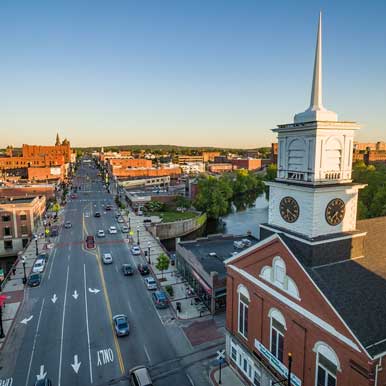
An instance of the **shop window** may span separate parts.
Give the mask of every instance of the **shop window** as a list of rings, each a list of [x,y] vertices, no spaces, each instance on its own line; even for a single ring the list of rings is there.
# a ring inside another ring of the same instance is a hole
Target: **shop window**
[[[11,236],[11,228],[9,227],[4,227],[3,230],[3,236]]]
[[[11,250],[13,249],[13,245],[12,240],[4,240],[4,249],[7,250]]]
[[[11,216],[9,215],[3,215],[2,217],[2,221],[4,222],[8,222],[11,221]]]
[[[271,309],[269,314],[271,321],[270,326],[271,324],[270,345],[270,350],[273,355],[283,363],[284,343],[284,339],[286,327],[285,320],[283,316],[279,311],[275,309]]]
[[[317,352],[316,353],[316,380],[315,386],[337,386],[337,374],[340,369],[340,365],[337,357],[334,351],[326,344],[322,342],[318,342],[315,346],[313,351]]]
[[[232,345],[231,348],[231,357],[234,362],[237,362],[237,351],[236,347]]]

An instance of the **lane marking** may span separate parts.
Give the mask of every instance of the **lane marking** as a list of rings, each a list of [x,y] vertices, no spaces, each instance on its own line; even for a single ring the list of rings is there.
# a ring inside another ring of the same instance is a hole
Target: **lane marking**
[[[147,350],[146,345],[144,345],[144,350],[149,363],[150,365],[151,363],[151,361],[150,356]]]
[[[67,270],[66,281],[64,297],[63,313],[62,322],[61,336],[60,345],[60,352],[59,365],[58,382],[58,386],[62,385],[61,384],[61,371],[62,365],[63,345],[64,329],[65,313],[66,309],[67,291],[68,287],[69,271],[69,267],[68,265]]]
[[[196,386],[195,385],[191,377],[188,373],[185,373],[188,379],[192,386]]]
[[[90,374],[90,382],[92,385],[93,381],[92,364],[91,360],[91,356],[90,337],[89,329],[88,312],[87,293],[86,277],[86,273],[85,264],[84,265],[84,290],[85,300],[86,320],[86,328],[87,332],[88,350],[89,362]]]
[[[114,343],[115,345],[121,372],[123,375],[125,372],[125,368],[119,344],[118,343],[117,337],[113,326],[112,319],[112,314],[110,302],[108,295],[107,288],[105,282],[104,274],[100,260],[100,253],[99,248],[98,246],[98,251],[95,255],[99,269],[102,285],[108,313],[110,320],[110,325],[112,330],[112,334],[114,339]]]
[[[127,302],[128,304],[128,308],[129,306],[130,313],[133,313],[131,306],[129,301]]]
[[[53,256],[51,260],[52,260],[49,273],[48,277],[48,281],[50,279],[52,270],[54,264],[55,256],[56,258],[56,253],[57,249],[55,249],[53,253]]]
[[[36,345],[37,336],[40,324],[41,317],[44,304],[45,300],[45,298],[43,298],[41,308],[39,314],[36,331],[35,334],[32,349],[29,365],[27,375],[26,381],[25,385],[28,386],[29,384],[29,380],[31,369],[34,353]]]

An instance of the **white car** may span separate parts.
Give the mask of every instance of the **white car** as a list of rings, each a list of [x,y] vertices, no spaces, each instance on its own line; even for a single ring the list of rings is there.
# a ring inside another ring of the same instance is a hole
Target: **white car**
[[[110,253],[104,253],[102,257],[102,260],[104,264],[112,264],[113,261],[112,256]]]
[[[114,226],[110,226],[109,229],[109,233],[112,234],[116,234],[117,232],[117,228]]]
[[[124,233],[129,233],[129,228],[126,226],[122,226],[121,228],[121,232]]]
[[[141,254],[141,250],[139,246],[133,246],[131,249],[132,254],[135,255],[139,255]]]
[[[117,222],[120,223],[124,223],[124,219],[122,217],[118,217]]]
[[[42,273],[44,271],[45,265],[45,260],[43,259],[38,259],[34,264],[32,270],[33,273]]]
[[[157,284],[154,278],[152,277],[146,277],[144,280],[146,286],[148,290],[157,290]]]
[[[104,230],[98,230],[97,236],[100,237],[105,237],[105,233]]]

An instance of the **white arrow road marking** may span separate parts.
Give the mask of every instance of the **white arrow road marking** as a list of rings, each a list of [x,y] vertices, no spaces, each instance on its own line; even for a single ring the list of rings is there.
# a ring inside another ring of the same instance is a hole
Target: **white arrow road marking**
[[[56,302],[58,298],[56,294],[55,293],[51,299],[54,304]]]
[[[78,355],[74,355],[74,363],[72,364],[71,365],[73,369],[76,372],[74,373],[78,373],[81,363],[82,362],[78,362]]]
[[[30,321],[32,320],[33,316],[32,314],[30,317],[24,319],[19,323],[25,324],[25,325]]]
[[[79,295],[75,289],[74,292],[72,295],[74,299],[77,299]]]
[[[89,288],[88,290],[90,291],[88,292],[95,293],[95,294],[101,291],[98,289],[93,289]]]
[[[40,374],[37,375],[37,380],[42,380],[46,377],[47,373],[48,372],[44,372],[44,365],[41,365],[40,368]]]

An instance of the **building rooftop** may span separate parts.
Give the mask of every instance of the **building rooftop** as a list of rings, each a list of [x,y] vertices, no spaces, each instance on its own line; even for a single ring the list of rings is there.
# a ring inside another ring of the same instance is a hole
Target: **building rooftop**
[[[0,204],[21,204],[30,203],[36,198],[34,197],[16,197],[12,198],[8,197],[2,198],[0,196]]]
[[[191,241],[183,241],[179,243],[180,247],[185,249],[193,254],[204,270],[209,274],[214,271],[218,273],[219,278],[226,276],[226,269],[224,261],[234,254],[238,253],[260,241],[256,238],[248,235],[222,235],[218,234],[216,235],[211,235],[205,238],[201,238]],[[235,248],[234,243],[245,239],[249,240],[250,244],[249,246],[245,246],[241,248]]]

